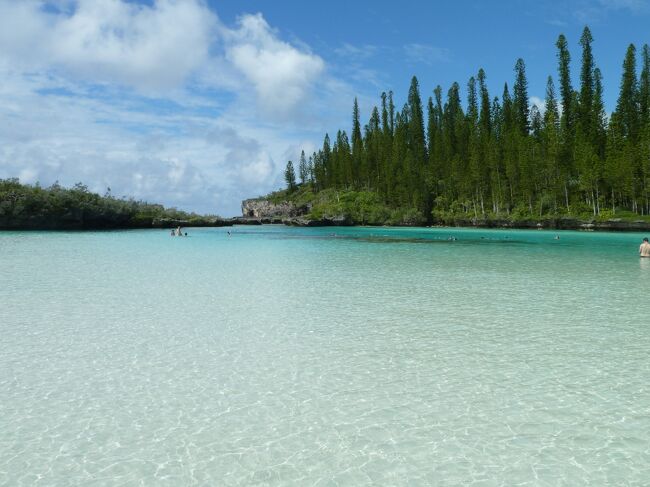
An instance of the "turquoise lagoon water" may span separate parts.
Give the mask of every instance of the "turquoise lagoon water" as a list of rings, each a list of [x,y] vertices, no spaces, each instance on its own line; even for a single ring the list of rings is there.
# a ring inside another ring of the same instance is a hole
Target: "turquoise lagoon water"
[[[95,486],[366,485],[650,485],[650,262],[636,257],[642,235],[562,232],[558,241],[547,231],[490,231],[447,229],[328,228],[306,229],[266,226],[234,228],[230,238],[225,229],[189,229],[190,238],[171,238],[166,231],[63,233],[7,232],[0,234],[0,486]]]

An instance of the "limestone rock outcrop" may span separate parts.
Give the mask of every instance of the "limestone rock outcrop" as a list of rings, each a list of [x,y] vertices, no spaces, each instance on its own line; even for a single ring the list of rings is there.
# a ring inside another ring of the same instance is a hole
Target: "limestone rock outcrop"
[[[278,219],[295,217],[304,215],[310,210],[307,208],[297,207],[291,202],[286,201],[275,203],[263,198],[256,198],[242,201],[242,215],[244,218],[267,219]]]

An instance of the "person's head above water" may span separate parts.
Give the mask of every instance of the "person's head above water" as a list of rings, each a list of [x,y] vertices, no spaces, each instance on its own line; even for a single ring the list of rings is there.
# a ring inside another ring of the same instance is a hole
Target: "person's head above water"
[[[643,238],[643,242],[648,242],[648,238],[646,237],[647,238]]]

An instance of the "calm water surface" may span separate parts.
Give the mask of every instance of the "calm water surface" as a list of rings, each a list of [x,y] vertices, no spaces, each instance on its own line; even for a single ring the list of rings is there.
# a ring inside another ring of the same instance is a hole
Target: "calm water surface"
[[[650,261],[636,257],[642,235],[562,232],[558,241],[547,231],[489,231],[446,229],[302,229],[266,226],[236,227],[230,238],[224,229],[189,229],[190,238],[171,238],[167,231],[64,233],[4,232],[0,241],[0,485],[169,486],[309,485],[330,486],[397,485],[650,485]]]

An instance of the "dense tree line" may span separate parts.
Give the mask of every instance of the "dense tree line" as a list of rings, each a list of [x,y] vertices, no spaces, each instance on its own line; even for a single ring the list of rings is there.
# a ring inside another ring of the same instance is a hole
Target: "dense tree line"
[[[115,198],[108,189],[106,194],[101,196],[88,190],[86,186],[80,183],[71,188],[64,188],[57,183],[47,188],[36,185],[23,185],[16,179],[0,180],[0,229],[74,229],[97,228],[129,228],[168,227],[180,224],[184,226],[209,226],[226,223],[217,217],[205,217],[150,203],[129,199]]]
[[[310,183],[315,191],[333,188],[377,192],[383,203],[396,208],[411,208],[430,218],[443,214],[468,214],[476,217],[531,216],[577,214],[610,215],[624,209],[642,215],[650,215],[650,49],[645,44],[640,54],[641,68],[637,74],[637,50],[631,43],[626,52],[616,109],[608,119],[604,109],[602,75],[593,58],[591,31],[585,26],[580,42],[582,53],[578,86],[574,87],[571,75],[571,57],[565,35],[560,35],[556,43],[558,64],[557,85],[552,76],[547,77],[545,107],[530,106],[525,63],[521,58],[516,61],[512,88],[506,83],[499,97],[488,93],[485,70],[481,69],[467,82],[467,101],[462,106],[459,83],[452,84],[443,100],[443,89],[438,85],[426,103],[422,102],[417,77],[412,78],[407,101],[400,110],[395,107],[392,92],[382,93],[380,104],[372,109],[368,122],[362,129],[358,101],[354,99],[351,133],[339,129],[333,140],[326,134],[322,148],[308,157],[302,152],[298,173],[301,183]],[[297,187],[293,166],[290,162],[285,176],[290,189]]]

